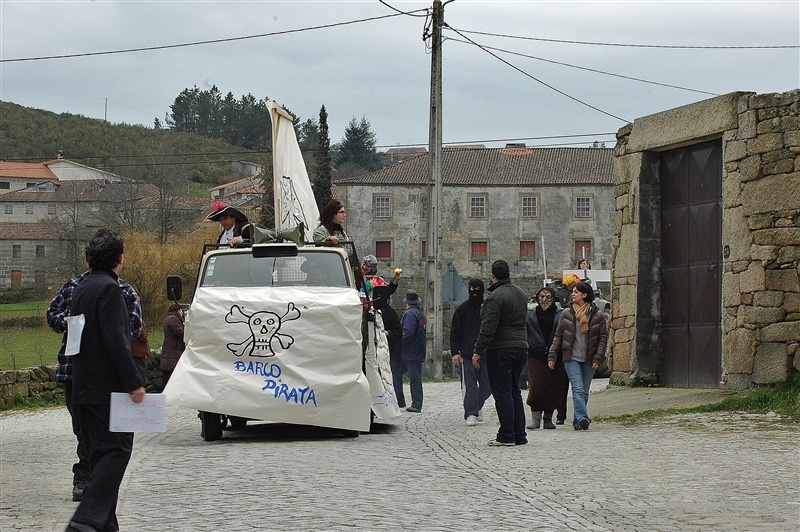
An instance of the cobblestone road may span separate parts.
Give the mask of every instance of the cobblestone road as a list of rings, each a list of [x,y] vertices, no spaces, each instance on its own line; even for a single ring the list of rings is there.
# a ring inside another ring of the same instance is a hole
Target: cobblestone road
[[[239,432],[226,432],[222,441],[202,442],[195,411],[170,409],[167,433],[136,435],[133,455],[121,491],[118,513],[122,531],[334,530],[347,529],[390,530],[800,530],[800,427],[779,423],[771,416],[715,414],[673,416],[640,426],[598,421],[587,432],[576,432],[569,426],[529,432],[529,446],[490,448],[485,444],[496,432],[496,418],[490,398],[485,422],[468,428],[462,420],[458,383],[426,383],[423,414],[407,414],[373,434],[350,438],[321,429],[254,424]],[[70,496],[74,443],[66,408],[14,413],[0,415],[0,531],[62,531],[75,508]],[[608,391],[593,393],[588,407],[601,407]]]

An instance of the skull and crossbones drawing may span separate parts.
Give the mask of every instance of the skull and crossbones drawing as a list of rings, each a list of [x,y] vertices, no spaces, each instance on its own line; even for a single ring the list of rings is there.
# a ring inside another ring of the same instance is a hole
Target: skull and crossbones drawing
[[[290,335],[279,332],[282,324],[287,321],[298,319],[301,314],[293,303],[289,303],[287,310],[282,316],[270,311],[259,311],[248,315],[237,305],[233,305],[224,320],[229,323],[247,323],[250,328],[250,336],[241,343],[228,343],[227,348],[238,357],[244,355],[259,357],[272,357],[276,354],[273,348],[273,341],[277,341],[282,349],[287,349],[294,343],[294,338]]]

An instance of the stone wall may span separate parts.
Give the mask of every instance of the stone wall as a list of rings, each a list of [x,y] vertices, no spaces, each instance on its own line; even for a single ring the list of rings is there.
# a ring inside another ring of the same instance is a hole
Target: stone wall
[[[615,152],[614,182],[616,199],[615,232],[612,257],[614,286],[610,345],[613,381],[636,384],[658,383],[659,358],[658,327],[659,304],[658,291],[658,214],[657,195],[645,190],[651,185],[642,179],[648,165],[657,163],[659,152],[721,137],[724,166],[722,173],[722,235],[724,270],[722,280],[722,379],[725,386],[736,388],[783,381],[800,368],[800,160],[800,89],[780,94],[734,93],[639,119],[618,131]]]
[[[56,381],[56,364],[48,366],[39,366],[18,370],[0,371],[0,407],[10,406],[17,403],[19,399],[30,399],[39,398],[50,403],[58,396],[63,396],[63,386]],[[148,362],[148,376],[145,388],[148,393],[160,392],[162,372],[158,369],[158,359],[152,357]]]

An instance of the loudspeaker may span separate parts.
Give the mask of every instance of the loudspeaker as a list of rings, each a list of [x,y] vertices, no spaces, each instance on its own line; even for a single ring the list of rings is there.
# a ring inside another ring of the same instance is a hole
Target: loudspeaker
[[[243,239],[249,240],[251,244],[255,244],[275,242],[282,242],[288,240],[293,242],[299,246],[303,245],[304,241],[304,224],[301,222],[298,226],[283,230],[277,234],[273,231],[251,223],[244,226],[242,230]]]

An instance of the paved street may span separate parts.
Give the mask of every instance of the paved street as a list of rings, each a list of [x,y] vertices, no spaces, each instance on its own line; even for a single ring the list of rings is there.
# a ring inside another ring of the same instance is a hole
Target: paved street
[[[771,416],[712,414],[675,416],[641,425],[596,421],[587,432],[575,432],[569,424],[554,430],[530,431],[528,446],[491,448],[485,442],[496,434],[496,416],[489,400],[486,422],[470,428],[463,423],[458,383],[426,383],[423,414],[407,414],[373,434],[350,438],[322,429],[254,424],[212,443],[202,441],[196,411],[169,409],[166,434],[137,434],[133,456],[122,486],[118,514],[122,531],[334,530],[345,529],[386,530],[800,530],[800,427],[777,424]],[[0,414],[0,531],[62,531],[77,504],[71,501],[71,470],[75,446],[66,408]],[[589,401],[590,415],[608,415],[681,401],[677,392],[621,388],[594,392]]]

